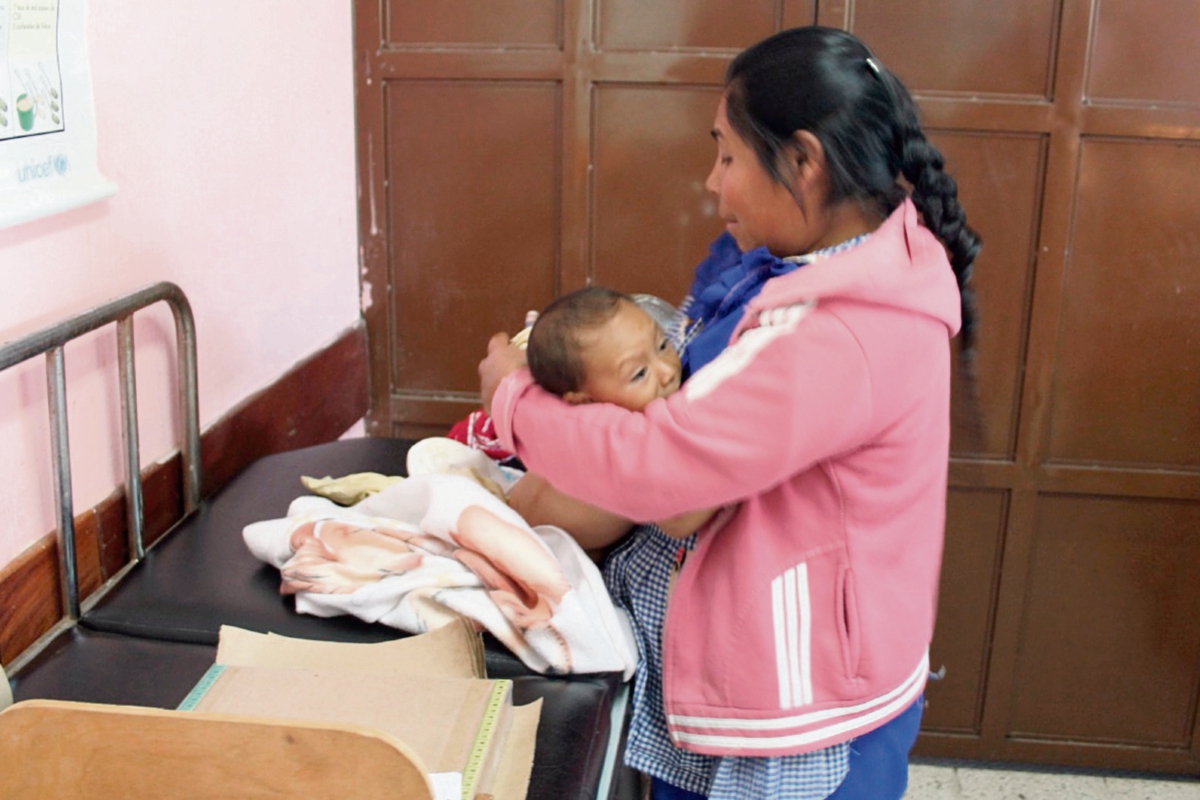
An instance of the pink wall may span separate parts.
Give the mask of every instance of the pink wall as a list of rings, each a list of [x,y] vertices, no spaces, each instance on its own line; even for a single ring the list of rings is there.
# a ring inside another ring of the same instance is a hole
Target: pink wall
[[[101,171],[120,187],[114,198],[0,231],[0,341],[8,341],[39,327],[163,279],[180,284],[193,306],[198,332],[200,411],[203,428],[355,323],[359,316],[351,3],[322,0],[212,0],[182,3],[157,0],[88,3],[88,33]],[[0,567],[56,526],[43,360],[38,358],[0,374]],[[76,511],[95,505],[121,482],[123,471],[114,333],[110,327],[66,348],[69,414]],[[170,312],[160,304],[135,318],[143,466],[170,454],[178,444],[178,423],[173,406],[174,335]]]

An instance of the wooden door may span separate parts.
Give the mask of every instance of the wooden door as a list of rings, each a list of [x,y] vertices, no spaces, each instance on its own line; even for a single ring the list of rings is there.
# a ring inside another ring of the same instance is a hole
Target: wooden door
[[[946,676],[930,686],[919,752],[932,755],[1200,774],[1196,737],[1200,682],[1200,350],[1195,318],[1200,280],[1200,87],[1199,2],[1067,0],[567,0],[442,0],[355,0],[364,305],[371,348],[372,435],[439,435],[478,404],[475,366],[492,331],[519,327],[526,311],[589,281],[679,301],[719,224],[703,183],[714,153],[708,135],[726,63],[739,49],[781,28],[817,22],[855,31],[914,90],[931,137],[946,155],[972,222],[986,239],[976,270],[981,316],[975,425],[964,387],[957,387],[946,553],[933,662]]]

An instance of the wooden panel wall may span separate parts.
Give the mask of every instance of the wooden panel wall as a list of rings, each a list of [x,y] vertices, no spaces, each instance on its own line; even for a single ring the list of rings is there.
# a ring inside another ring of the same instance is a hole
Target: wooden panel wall
[[[919,751],[932,755],[1200,774],[1196,734],[1200,676],[1200,347],[1194,318],[1200,287],[1200,94],[1197,2],[1086,0],[551,0],[489,3],[356,0],[362,233],[372,376],[370,430],[378,435],[439,435],[477,404],[475,366],[491,331],[519,327],[525,311],[590,281],[679,301],[719,224],[703,183],[714,153],[708,135],[726,63],[739,49],[780,28],[815,23],[852,29],[914,90],[931,139],[942,149],[985,246],[975,272],[982,319],[976,382],[956,385],[946,552],[933,665],[947,670],[931,687]]]

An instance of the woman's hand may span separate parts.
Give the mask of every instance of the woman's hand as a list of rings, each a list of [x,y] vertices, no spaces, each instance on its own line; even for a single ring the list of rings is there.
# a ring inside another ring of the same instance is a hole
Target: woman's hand
[[[527,365],[524,352],[511,344],[509,335],[501,332],[493,335],[488,343],[488,354],[480,363],[478,369],[480,377],[480,391],[484,410],[490,414],[492,400],[500,382],[510,374]]]

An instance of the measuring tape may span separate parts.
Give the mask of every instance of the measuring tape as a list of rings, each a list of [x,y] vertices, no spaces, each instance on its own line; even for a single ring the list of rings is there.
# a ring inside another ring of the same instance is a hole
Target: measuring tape
[[[486,702],[480,725],[473,742],[463,774],[462,793],[462,800],[474,800],[481,775],[486,765],[485,760],[489,754],[489,745],[495,732],[502,711],[506,705],[511,692],[512,680],[499,679],[494,681]],[[498,758],[498,753],[491,752],[492,759]]]
[[[202,698],[218,679],[225,669],[225,665],[215,664],[210,667],[177,708],[180,712],[193,710]]]

